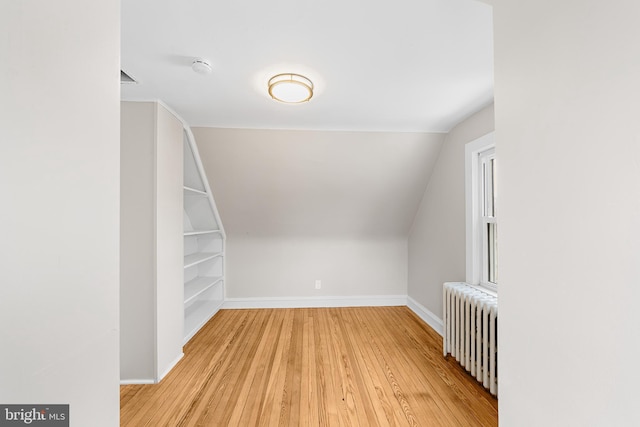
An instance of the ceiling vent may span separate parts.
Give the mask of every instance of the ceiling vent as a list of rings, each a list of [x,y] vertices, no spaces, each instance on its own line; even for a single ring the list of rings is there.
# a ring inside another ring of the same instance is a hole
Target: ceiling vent
[[[136,84],[139,83],[130,76],[128,74],[121,70],[120,81],[121,84]]]

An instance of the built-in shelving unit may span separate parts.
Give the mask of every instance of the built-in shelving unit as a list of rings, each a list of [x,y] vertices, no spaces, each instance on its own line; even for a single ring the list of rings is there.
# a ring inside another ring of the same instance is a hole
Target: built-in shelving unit
[[[219,309],[224,301],[224,276],[225,234],[199,156],[192,134],[186,128],[184,146],[184,224],[184,340],[185,344]]]

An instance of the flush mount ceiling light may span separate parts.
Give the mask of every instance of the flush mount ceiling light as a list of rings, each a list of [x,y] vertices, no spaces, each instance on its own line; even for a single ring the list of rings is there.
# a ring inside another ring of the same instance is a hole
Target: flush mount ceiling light
[[[268,83],[268,91],[270,96],[276,100],[285,103],[302,103],[310,100],[313,95],[313,83],[307,78],[301,75],[292,73],[284,73],[273,76]]]
[[[200,74],[208,74],[212,72],[212,68],[209,62],[206,60],[200,58],[193,60],[192,67],[193,71]]]

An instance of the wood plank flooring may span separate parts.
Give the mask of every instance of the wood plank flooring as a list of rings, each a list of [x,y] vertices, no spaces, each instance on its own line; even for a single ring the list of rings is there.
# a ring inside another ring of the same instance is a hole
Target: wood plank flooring
[[[406,307],[360,307],[348,308],[232,310],[221,310],[185,347],[185,357],[158,385],[130,385],[121,387],[121,426],[390,426],[497,426],[497,401],[471,378],[455,361],[442,357],[442,338]]]

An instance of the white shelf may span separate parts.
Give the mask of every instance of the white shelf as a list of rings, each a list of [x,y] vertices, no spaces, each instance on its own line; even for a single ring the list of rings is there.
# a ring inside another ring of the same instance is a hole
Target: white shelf
[[[209,252],[201,252],[199,253],[192,254],[184,257],[184,267],[185,269],[196,265],[203,262],[217,257],[222,256],[222,252],[217,252],[213,253]]]
[[[184,301],[185,305],[192,301],[193,299],[197,298],[200,294],[209,289],[217,284],[220,284],[223,278],[220,275],[215,277],[196,277],[195,279],[191,280],[184,285]]]
[[[207,193],[204,191],[189,187],[185,186],[184,187],[184,194],[185,196],[189,196],[206,197]]]
[[[184,144],[183,194],[184,200],[183,233],[184,267],[184,295],[183,300],[184,322],[183,339],[186,344],[222,306],[225,294],[224,263],[226,237],[199,157],[197,147],[190,131],[186,129]]]
[[[188,230],[184,231],[184,236],[190,236],[207,234],[220,233],[221,233],[221,230],[216,230],[210,229],[212,230]]]
[[[197,301],[185,310],[184,329],[184,343],[188,342],[203,325],[209,321],[222,305],[223,301],[221,300],[202,300]]]

